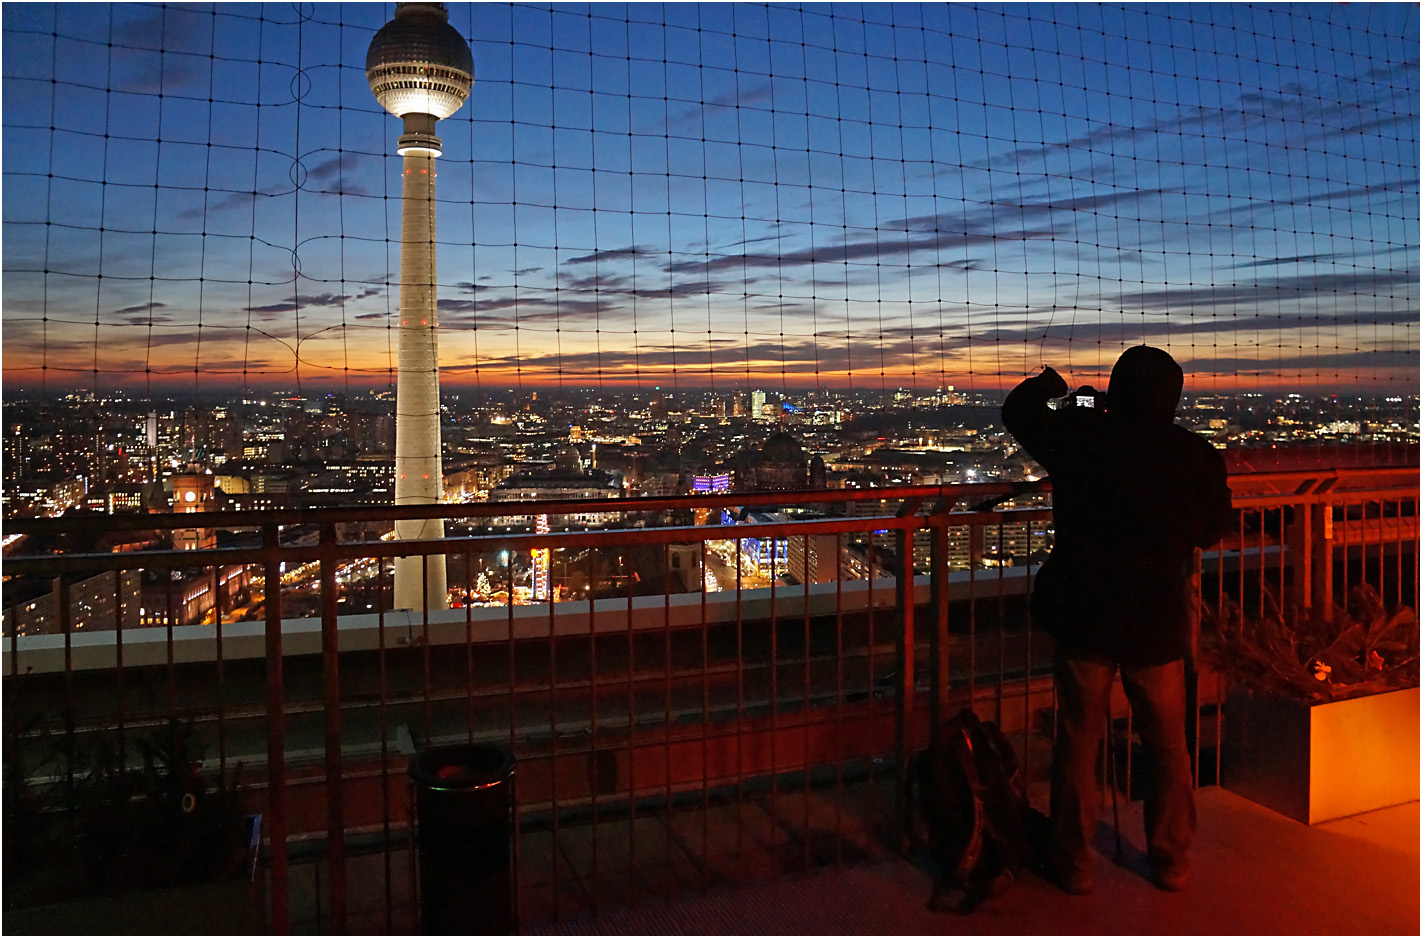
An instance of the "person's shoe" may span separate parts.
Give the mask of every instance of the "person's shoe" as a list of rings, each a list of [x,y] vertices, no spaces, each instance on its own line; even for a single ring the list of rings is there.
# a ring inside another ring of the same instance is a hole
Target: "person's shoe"
[[[1184,888],[1189,878],[1189,869],[1166,869],[1156,868],[1154,872],[1154,883],[1158,889],[1169,892],[1179,892]]]
[[[1094,889],[1094,877],[1091,870],[1072,869],[1068,871],[1058,873],[1054,878],[1057,885],[1066,892],[1075,896],[1083,896],[1090,895]]]

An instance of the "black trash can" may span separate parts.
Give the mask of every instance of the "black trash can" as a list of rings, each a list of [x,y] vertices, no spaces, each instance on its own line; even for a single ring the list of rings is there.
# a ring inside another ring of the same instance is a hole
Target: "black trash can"
[[[426,934],[513,934],[517,931],[516,890],[513,849],[515,792],[513,754],[495,745],[475,744],[432,748],[416,754],[408,771],[413,789],[418,860],[418,883],[421,931]]]

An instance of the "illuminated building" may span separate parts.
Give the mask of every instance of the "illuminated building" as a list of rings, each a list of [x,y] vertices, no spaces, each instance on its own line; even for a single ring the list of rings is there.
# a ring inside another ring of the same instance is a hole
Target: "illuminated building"
[[[172,510],[176,513],[189,513],[206,512],[211,509],[214,495],[214,476],[208,473],[187,473],[172,476]],[[173,532],[173,545],[175,549],[184,550],[210,549],[216,547],[216,533],[213,528],[180,528]]]

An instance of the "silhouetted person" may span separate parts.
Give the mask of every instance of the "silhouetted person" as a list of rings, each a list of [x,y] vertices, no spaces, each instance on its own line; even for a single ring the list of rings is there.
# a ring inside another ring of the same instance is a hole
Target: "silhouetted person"
[[[1081,895],[1093,889],[1093,858],[1089,845],[1100,809],[1095,769],[1114,674],[1118,667],[1148,759],[1149,785],[1144,804],[1148,853],[1158,887],[1174,891],[1185,885],[1196,826],[1189,753],[1186,742],[1184,660],[1191,650],[1190,581],[1195,549],[1211,546],[1234,524],[1224,460],[1207,440],[1172,423],[1184,381],[1180,366],[1163,350],[1140,345],[1122,353],[1111,374],[1109,391],[1085,407],[1091,389],[1083,389],[1053,410],[1047,403],[1068,393],[1066,382],[1050,368],[1018,385],[1003,404],[1003,422],[1024,449],[1049,472],[1053,487],[1056,545],[1037,577],[1031,604],[1035,623],[1053,636],[1057,649],[1056,678],[1059,708],[1053,755],[1049,863],[1065,890]]]

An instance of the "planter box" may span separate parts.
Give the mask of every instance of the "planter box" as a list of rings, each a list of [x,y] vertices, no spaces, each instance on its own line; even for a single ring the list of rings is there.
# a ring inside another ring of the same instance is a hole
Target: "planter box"
[[[1419,799],[1419,688],[1411,688],[1341,701],[1311,704],[1277,697],[1231,694],[1225,706],[1223,787],[1308,825]]]

